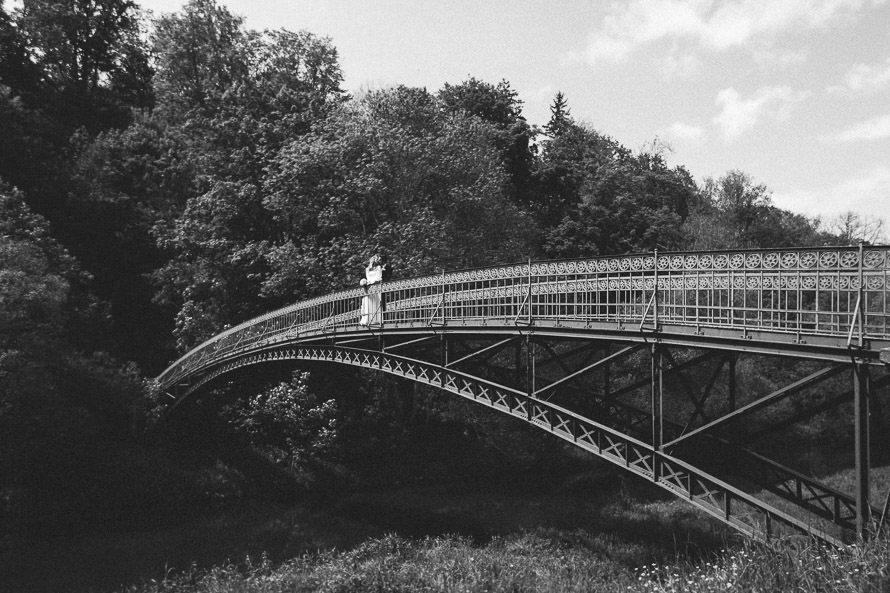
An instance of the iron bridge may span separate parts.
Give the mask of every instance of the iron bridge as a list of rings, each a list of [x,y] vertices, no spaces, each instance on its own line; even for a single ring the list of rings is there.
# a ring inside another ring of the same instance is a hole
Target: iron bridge
[[[532,262],[403,279],[374,286],[385,306],[371,326],[358,325],[363,289],[352,289],[293,304],[225,330],[182,356],[156,379],[174,407],[210,381],[245,366],[280,360],[325,362],[377,370],[434,387],[510,415],[648,480],[744,533],[759,539],[800,532],[838,545],[866,534],[888,511],[870,504],[870,447],[881,414],[870,416],[869,407],[878,408],[880,389],[890,382],[884,363],[890,359],[890,246],[652,253],[562,261]],[[794,425],[827,415],[849,437],[836,444],[836,453],[849,458],[855,483],[852,494],[835,488],[782,459],[772,459],[756,451],[758,443],[769,442],[774,452],[782,438],[790,439],[787,450],[795,452]],[[785,384],[758,388],[757,369],[771,364],[772,376],[787,374]]]

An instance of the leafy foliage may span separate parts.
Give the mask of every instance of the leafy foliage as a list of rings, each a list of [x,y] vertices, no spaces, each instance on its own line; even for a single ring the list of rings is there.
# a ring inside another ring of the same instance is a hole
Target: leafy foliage
[[[304,373],[295,373],[289,382],[283,382],[250,398],[244,407],[232,407],[227,412],[234,427],[249,436],[251,443],[264,452],[274,461],[288,467],[293,471],[306,469],[308,463],[326,454],[335,446],[337,435],[337,406],[334,400],[319,402],[317,396],[312,393],[306,383],[308,375]]]

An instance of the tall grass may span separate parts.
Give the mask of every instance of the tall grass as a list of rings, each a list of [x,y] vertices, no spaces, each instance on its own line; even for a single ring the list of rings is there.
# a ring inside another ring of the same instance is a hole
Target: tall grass
[[[585,534],[541,531],[494,539],[482,546],[460,537],[439,537],[414,540],[392,535],[369,540],[351,550],[303,556],[274,567],[266,560],[239,566],[229,564],[204,571],[195,570],[127,589],[132,593],[238,593],[423,591],[428,592],[572,592],[605,591],[655,592],[877,592],[890,591],[890,542],[884,539],[842,549],[826,548],[809,541],[791,540],[762,544],[747,542],[696,562],[683,559],[634,567],[619,544],[611,545],[608,538],[591,543]]]

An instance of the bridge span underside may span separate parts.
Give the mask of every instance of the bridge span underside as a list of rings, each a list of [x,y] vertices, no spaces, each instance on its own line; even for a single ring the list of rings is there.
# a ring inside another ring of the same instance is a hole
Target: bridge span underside
[[[870,442],[883,431],[878,398],[890,380],[880,357],[890,346],[890,247],[862,247],[653,254],[505,266],[396,281],[372,287],[386,306],[370,316],[370,325],[358,325],[364,291],[350,290],[285,307],[222,332],[181,357],[157,379],[174,407],[208,383],[248,365],[285,360],[342,364],[384,372],[449,392],[517,418],[649,480],[744,533],[760,539],[787,533],[808,533],[837,545],[861,535],[887,511],[870,505]],[[795,460],[806,456],[815,428],[836,440],[834,459],[848,458],[855,477],[855,493],[845,493],[821,482]]]

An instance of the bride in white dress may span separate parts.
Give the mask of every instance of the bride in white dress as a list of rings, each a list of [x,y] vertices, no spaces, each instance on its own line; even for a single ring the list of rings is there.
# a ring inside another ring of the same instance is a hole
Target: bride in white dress
[[[380,256],[374,254],[371,258],[365,272],[365,278],[359,283],[365,288],[365,294],[362,299],[360,311],[360,319],[359,324],[363,326],[382,325],[382,315],[380,287],[378,286],[383,278],[383,272]]]

